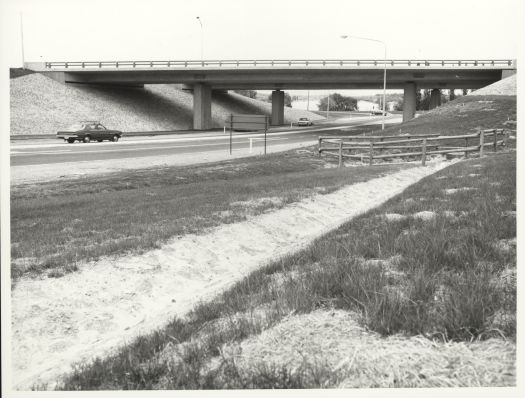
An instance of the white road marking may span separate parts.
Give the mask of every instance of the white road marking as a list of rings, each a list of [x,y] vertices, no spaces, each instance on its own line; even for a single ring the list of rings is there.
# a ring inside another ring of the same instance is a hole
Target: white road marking
[[[12,156],[14,154],[25,156],[42,155],[84,154],[89,153],[106,153],[121,152],[140,151],[160,149],[188,148],[191,147],[200,147],[221,146],[227,143],[207,143],[205,144],[193,144],[166,146],[143,147],[139,148],[113,149],[101,151],[85,150],[79,150],[79,151],[72,149],[49,151],[40,151],[36,152],[28,151],[19,151],[11,152]],[[267,138],[267,142],[287,140],[289,138],[281,137],[274,137],[270,138]],[[237,137],[233,139],[233,144],[240,144],[247,143],[250,141],[239,140]],[[264,142],[264,138],[263,138],[253,140]]]

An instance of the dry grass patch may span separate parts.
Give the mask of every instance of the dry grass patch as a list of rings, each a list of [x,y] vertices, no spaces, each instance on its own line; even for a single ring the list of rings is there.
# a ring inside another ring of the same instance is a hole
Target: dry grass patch
[[[515,343],[495,339],[479,342],[435,342],[421,336],[407,337],[396,335],[385,338],[362,327],[356,314],[340,310],[318,310],[310,313],[286,318],[277,325],[238,344],[225,345],[221,350],[222,356],[216,361],[215,368],[234,363],[242,380],[256,379],[261,365],[277,373],[281,369],[286,369],[291,377],[303,374],[303,387],[377,388],[382,387],[454,387],[477,386],[515,386]],[[323,380],[316,380],[312,377],[317,366],[330,371],[330,375]]]

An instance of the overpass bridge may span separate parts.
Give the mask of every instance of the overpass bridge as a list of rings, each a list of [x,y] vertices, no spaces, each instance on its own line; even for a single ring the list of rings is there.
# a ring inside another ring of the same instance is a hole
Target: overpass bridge
[[[403,121],[414,118],[416,103],[416,89],[432,89],[433,105],[439,105],[440,89],[477,89],[491,84],[516,72],[516,60],[324,60],[233,60],[173,61],[139,61],[51,62],[25,63],[24,67],[44,74],[63,83],[132,86],[139,87],[145,84],[181,84],[194,92],[194,129],[207,129],[211,127],[211,90],[249,89],[272,90],[272,125],[278,125],[284,122],[284,90],[297,89],[383,89],[383,73],[386,68],[386,89],[404,89],[404,102]]]

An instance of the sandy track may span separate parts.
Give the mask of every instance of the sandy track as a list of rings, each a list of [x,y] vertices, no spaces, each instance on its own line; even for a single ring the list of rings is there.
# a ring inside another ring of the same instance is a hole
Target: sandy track
[[[347,187],[330,194],[312,197],[274,212],[261,215],[244,222],[226,225],[211,230],[205,235],[188,235],[176,238],[161,248],[141,255],[107,259],[81,266],[80,271],[55,279],[21,279],[12,292],[12,362],[14,388],[25,389],[38,382],[53,382],[75,362],[90,359],[97,355],[104,355],[133,337],[164,325],[172,316],[183,315],[199,301],[209,299],[255,269],[282,255],[299,250],[321,235],[403,191],[408,186],[450,164],[445,162],[436,162],[424,167],[417,167]]]

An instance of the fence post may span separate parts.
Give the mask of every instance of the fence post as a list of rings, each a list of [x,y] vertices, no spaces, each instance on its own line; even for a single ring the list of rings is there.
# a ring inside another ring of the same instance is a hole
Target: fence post
[[[323,138],[319,137],[318,142],[318,154],[319,158],[321,155],[321,151],[322,139]]]
[[[338,167],[341,168],[342,166],[342,156],[343,144],[343,140],[341,139],[339,143],[339,160]]]
[[[507,147],[508,143],[508,141],[510,133],[509,131],[504,131],[503,134],[503,143],[502,145],[506,147]]]
[[[427,138],[423,139],[422,154],[422,166],[426,166],[426,158],[427,142]]]
[[[494,152],[497,152],[497,141],[498,131],[496,130],[494,130],[494,138],[493,140]]]
[[[480,129],[478,129],[479,133],[479,141],[480,145],[479,154],[480,158],[484,156],[484,131]]]
[[[373,163],[373,141],[371,141],[370,144],[369,162],[370,167]]]

